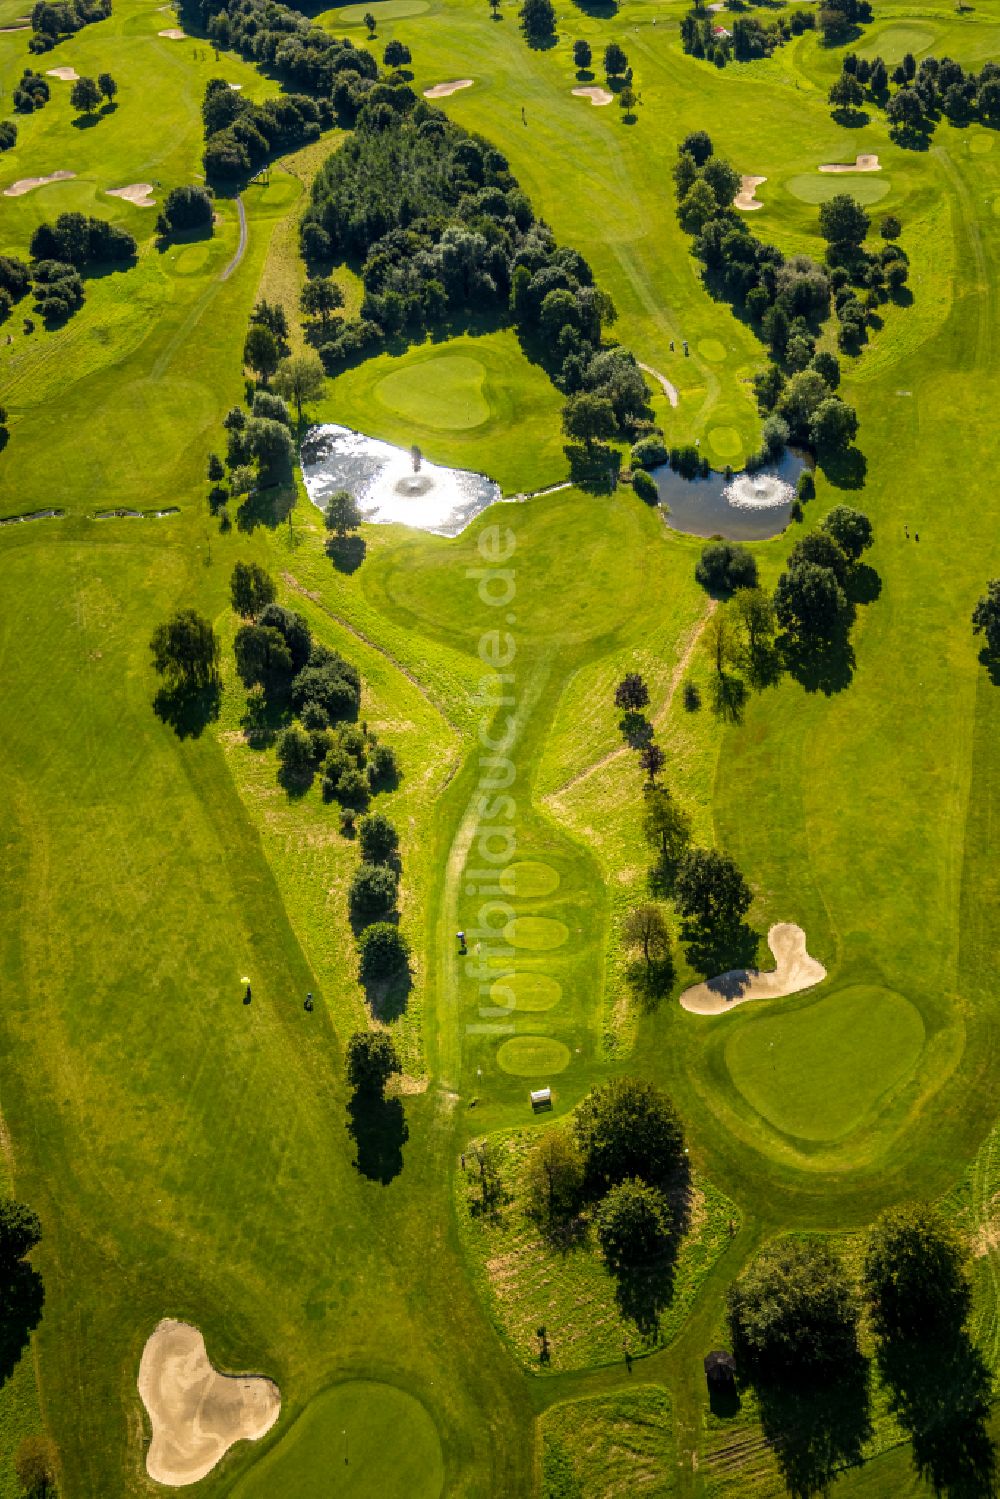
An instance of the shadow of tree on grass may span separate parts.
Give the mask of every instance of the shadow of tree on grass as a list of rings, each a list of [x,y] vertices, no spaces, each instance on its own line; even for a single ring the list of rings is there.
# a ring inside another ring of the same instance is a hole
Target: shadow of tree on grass
[[[870,1372],[867,1360],[859,1353],[836,1368],[835,1375],[820,1382],[805,1380],[756,1384],[763,1433],[773,1451],[790,1495],[798,1499],[826,1493],[836,1474],[846,1467],[861,1465],[863,1445],[871,1435],[870,1398]]]
[[[403,1170],[402,1146],[407,1142],[409,1134],[402,1102],[399,1098],[356,1092],[347,1105],[347,1130],[356,1146],[356,1169],[370,1180],[387,1185]]]
[[[162,686],[153,697],[153,708],[158,718],[174,730],[179,739],[199,737],[209,723],[218,719],[221,699],[221,684],[217,681],[203,687],[191,688],[184,686]]]
[[[952,1499],[987,1499],[996,1494],[996,1453],[986,1425],[992,1397],[990,1370],[963,1328],[950,1337],[936,1338],[932,1348],[924,1341],[883,1343],[878,1356],[879,1372],[890,1393],[891,1408],[911,1437],[914,1466],[936,1493]]]
[[[20,1262],[0,1286],[0,1389],[13,1373],[29,1342],[30,1334],[41,1319],[44,1297],[43,1282],[38,1272],[25,1262]]]

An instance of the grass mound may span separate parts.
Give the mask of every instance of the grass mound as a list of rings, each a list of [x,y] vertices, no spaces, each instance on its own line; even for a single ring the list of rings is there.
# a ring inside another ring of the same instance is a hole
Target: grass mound
[[[547,1011],[557,1005],[562,995],[561,985],[547,974],[521,970],[493,985],[492,996],[498,1004],[510,1003],[509,995],[513,992],[515,1008],[520,1011],[533,1012]]]
[[[278,1445],[254,1467],[233,1492],[233,1499],[263,1499],[281,1493],[301,1499],[326,1499],[331,1492],[331,1474],[336,1473],[335,1493],[342,1499],[437,1499],[444,1487],[444,1468],[440,1438],[430,1415],[415,1397],[385,1383],[357,1380],[331,1388],[312,1400]]]
[[[903,995],[874,985],[856,985],[839,990],[796,1012],[766,1016],[733,1032],[724,1052],[732,1081],[754,1108],[779,1130],[809,1141],[834,1141],[860,1127],[880,1103],[911,1076],[924,1045],[924,1024],[917,1009]]]
[[[516,917],[504,928],[504,938],[513,946],[532,950],[545,951],[561,946],[567,940],[568,930],[564,923],[554,918],[531,916]]]

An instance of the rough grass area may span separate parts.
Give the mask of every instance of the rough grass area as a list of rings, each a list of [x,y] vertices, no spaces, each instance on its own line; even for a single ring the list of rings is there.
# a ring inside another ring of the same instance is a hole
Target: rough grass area
[[[541,1418],[542,1466],[541,1499],[609,1499],[636,1494],[648,1499],[669,1499],[677,1493],[672,1411],[668,1393],[662,1386],[650,1385],[609,1395],[567,1401],[550,1407]]]
[[[491,1318],[506,1337],[521,1364],[537,1373],[555,1373],[622,1361],[626,1347],[630,1355],[643,1355],[668,1344],[676,1335],[708,1271],[740,1225],[736,1207],[708,1183],[694,1178],[690,1198],[690,1227],[683,1240],[672,1273],[654,1269],[633,1286],[631,1302],[604,1265],[587,1213],[571,1243],[563,1248],[551,1243],[527,1215],[522,1164],[538,1132],[522,1129],[498,1138],[504,1150],[502,1202],[493,1214],[478,1212],[475,1186],[461,1174],[456,1179],[456,1200],[460,1230],[475,1281],[487,1298]],[[540,1356],[544,1328],[546,1353]]]

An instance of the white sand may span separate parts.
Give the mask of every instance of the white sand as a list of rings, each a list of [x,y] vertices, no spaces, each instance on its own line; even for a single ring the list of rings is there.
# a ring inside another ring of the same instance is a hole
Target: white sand
[[[594,107],[603,107],[613,102],[613,94],[599,85],[590,85],[572,88],[572,96],[588,98]]]
[[[116,189],[106,190],[107,194],[127,201],[136,206],[144,208],[155,206],[155,200],[150,196],[153,190],[153,184],[147,183],[135,183]]]
[[[158,31],[158,35],[167,39],[176,40],[185,39],[186,34],[182,29],[176,28],[170,28]]]
[[[4,190],[4,196],[13,197],[21,196],[36,188],[52,182],[74,179],[76,174],[70,171],[57,171],[49,175],[18,180]]]
[[[738,1005],[752,1000],[783,997],[813,987],[826,977],[825,967],[807,953],[805,932],[794,923],[781,923],[771,927],[768,933],[768,943],[776,962],[775,970],[733,970],[689,988],[680,995],[680,1004],[687,1010],[698,1015],[719,1015],[729,1011]]]
[[[869,172],[881,170],[878,154],[859,154],[853,164],[825,164],[819,166],[819,171],[825,173],[842,173]]]
[[[741,189],[734,199],[734,206],[744,211],[752,211],[762,209],[764,204],[755,197],[756,188],[767,180],[765,176],[743,175],[741,181]]]
[[[229,82],[228,86],[232,91],[241,91],[244,86],[240,83]]]
[[[637,361],[639,368],[649,375],[660,384],[672,408],[678,406],[679,397],[677,389],[662,373],[647,364]]]
[[[192,1484],[206,1476],[237,1440],[260,1440],[275,1423],[280,1412],[280,1391],[271,1380],[258,1376],[231,1376],[219,1374],[210,1363],[201,1332],[190,1324],[166,1318],[160,1322],[144,1345],[137,1385],[152,1424],[152,1438],[146,1457],[147,1472],[154,1481],[171,1487]]]
[[[453,81],[439,83],[424,91],[424,98],[435,99],[447,97],[458,91],[472,86],[474,79],[461,79]]]
[[[60,66],[46,70],[47,76],[52,76],[62,81],[69,82],[77,81],[80,76],[72,66]]]

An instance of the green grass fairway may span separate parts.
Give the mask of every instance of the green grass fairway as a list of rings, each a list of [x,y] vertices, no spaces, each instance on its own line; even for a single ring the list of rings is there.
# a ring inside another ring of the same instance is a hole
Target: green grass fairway
[[[905,997],[874,986],[858,985],[837,991],[789,1014],[774,1013],[745,1025],[733,1034],[726,1047],[726,1061],[734,1083],[752,1105],[779,1130],[806,1140],[831,1141],[860,1127],[876,1107],[911,1076],[924,1043],[924,1028],[920,1015]]]
[[[327,1499],[332,1494],[349,1499],[382,1499],[390,1493],[421,1499],[437,1499],[444,1489],[444,1469],[440,1439],[431,1418],[420,1403],[400,1389],[384,1383],[356,1380],[317,1394],[281,1440],[232,1492],[233,1499],[268,1499],[279,1494],[290,1499]]]
[[[395,370],[382,378],[374,389],[378,401],[394,415],[408,421],[445,430],[465,430],[480,426],[491,417],[491,409],[482,391],[487,372],[479,359],[453,354],[440,354]]]
[[[790,193],[801,201],[811,204],[822,204],[841,194],[848,194],[861,204],[870,205],[879,202],[889,194],[891,187],[890,181],[880,174],[866,174],[853,173],[800,174],[786,181],[785,186]]]

